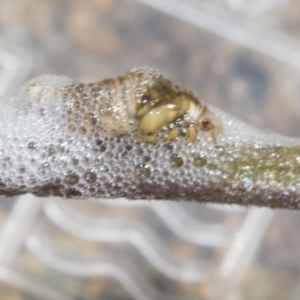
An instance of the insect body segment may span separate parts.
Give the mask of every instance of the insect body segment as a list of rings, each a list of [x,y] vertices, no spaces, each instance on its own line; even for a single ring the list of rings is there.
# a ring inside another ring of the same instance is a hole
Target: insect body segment
[[[173,140],[182,135],[186,136],[188,142],[193,143],[196,139],[198,130],[203,131],[210,131],[214,137],[222,131],[222,127],[216,116],[211,113],[206,105],[199,100],[189,89],[178,85],[162,77],[158,77],[149,80],[146,84],[145,91],[140,98],[137,98],[135,113],[139,129],[142,135],[147,136],[147,140],[152,135],[157,133],[163,129],[167,129],[166,140]],[[150,138],[152,142],[156,138]]]
[[[37,82],[29,83],[27,90],[32,100],[40,103],[46,94],[63,100],[67,126],[69,133],[78,133],[91,137],[99,132],[106,137],[119,135],[134,134],[142,142],[152,143],[162,138],[167,141],[171,141],[181,136],[185,137],[190,144],[196,141],[198,131],[212,132],[213,138],[222,131],[222,125],[205,104],[200,101],[191,90],[167,80],[160,74],[150,69],[140,68],[129,72],[119,77],[88,84],[68,82],[63,86],[42,86]]]

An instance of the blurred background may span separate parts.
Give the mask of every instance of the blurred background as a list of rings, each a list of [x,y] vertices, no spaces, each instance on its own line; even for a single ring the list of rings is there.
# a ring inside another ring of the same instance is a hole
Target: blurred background
[[[300,299],[300,212],[255,208],[246,209],[236,206],[202,205],[191,203],[146,202],[140,201],[88,199],[84,201],[67,201],[60,199],[41,199],[28,195],[13,199],[3,199],[0,203],[0,299],[17,300],[181,300],[185,299],[226,300],[296,300]],[[9,94],[27,79],[43,74],[63,74],[83,82],[94,81],[121,74],[135,66],[145,65],[159,68],[168,78],[190,86],[206,101],[258,127],[291,136],[300,136],[300,1],[293,0],[56,0],[0,0],[0,95]]]

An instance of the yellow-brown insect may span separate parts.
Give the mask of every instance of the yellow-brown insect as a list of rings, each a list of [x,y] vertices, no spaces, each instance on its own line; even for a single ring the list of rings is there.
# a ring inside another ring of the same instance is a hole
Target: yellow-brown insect
[[[222,131],[222,126],[217,117],[210,111],[206,105],[199,100],[191,90],[167,80],[160,74],[150,69],[141,68],[134,70],[114,79],[107,79],[100,82],[85,84],[74,83],[59,87],[59,91],[49,91],[64,100],[68,130],[72,133],[77,131],[90,137],[100,131],[110,136],[114,135],[137,134],[140,141],[152,143],[162,138],[167,141],[171,141],[181,136],[185,136],[188,142],[192,143],[196,140],[198,131],[211,131],[213,138]],[[41,93],[41,88],[35,85],[33,90],[29,85],[28,90],[35,96],[42,98],[45,93]]]

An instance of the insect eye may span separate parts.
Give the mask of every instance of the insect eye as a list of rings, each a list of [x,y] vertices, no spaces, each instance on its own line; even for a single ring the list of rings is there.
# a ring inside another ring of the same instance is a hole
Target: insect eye
[[[202,130],[206,131],[211,130],[215,127],[214,126],[212,122],[209,118],[205,118],[201,120],[202,128]]]

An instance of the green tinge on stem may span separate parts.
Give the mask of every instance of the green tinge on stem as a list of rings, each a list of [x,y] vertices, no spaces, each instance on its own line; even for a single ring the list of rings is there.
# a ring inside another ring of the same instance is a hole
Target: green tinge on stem
[[[226,179],[223,187],[232,198],[225,201],[240,204],[252,204],[261,206],[300,209],[300,146],[284,147],[286,146],[247,146],[236,151],[234,158],[226,155],[221,169]]]

